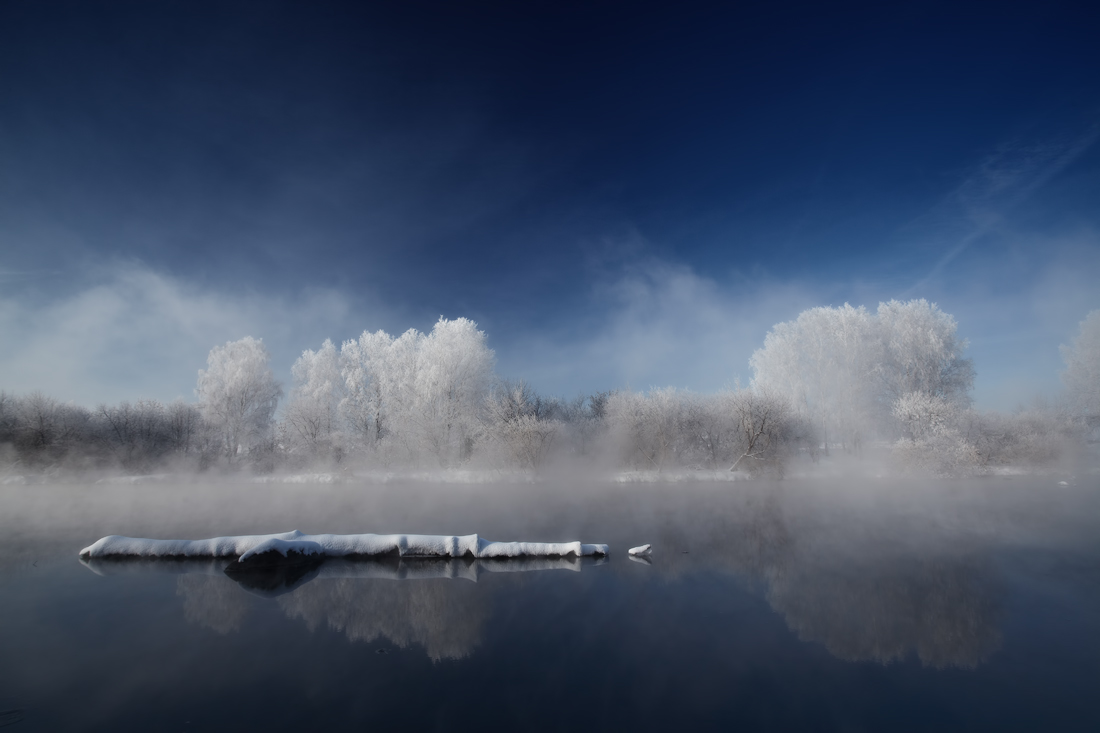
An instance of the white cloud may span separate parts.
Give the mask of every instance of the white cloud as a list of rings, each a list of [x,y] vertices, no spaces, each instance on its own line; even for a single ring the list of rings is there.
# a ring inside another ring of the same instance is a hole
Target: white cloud
[[[604,316],[586,319],[582,332],[560,330],[518,339],[505,354],[498,351],[502,373],[527,379],[541,390],[563,394],[600,389],[629,387],[638,391],[668,385],[708,392],[732,385],[739,376],[746,384],[751,377],[747,361],[773,323],[796,317],[799,311],[821,300],[799,285],[747,280],[735,285],[723,285],[684,266],[656,260],[633,266],[596,290],[593,309]]]
[[[126,266],[112,272],[95,285],[39,305],[26,298],[0,295],[0,388],[18,393],[38,389],[58,398],[84,404],[150,397],[166,400],[192,396],[197,370],[203,367],[210,347],[248,335],[263,338],[273,356],[273,367],[284,376],[300,349],[319,344],[326,334],[338,335],[351,310],[348,298],[332,291],[319,291],[283,298],[268,295],[215,293],[137,266]]]

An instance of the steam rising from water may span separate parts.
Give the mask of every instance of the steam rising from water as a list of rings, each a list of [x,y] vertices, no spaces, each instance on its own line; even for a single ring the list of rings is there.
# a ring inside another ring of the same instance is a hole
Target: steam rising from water
[[[370,530],[463,531],[474,525],[495,536],[552,539],[570,536],[597,536],[612,543],[611,563],[579,573],[591,583],[606,577],[627,583],[636,571],[672,588],[700,574],[732,577],[761,594],[800,639],[819,644],[841,659],[891,663],[915,655],[925,666],[973,668],[999,649],[1003,581],[994,557],[1013,548],[1091,548],[1100,511],[1094,486],[1067,487],[1052,480],[988,480],[946,483],[759,482],[613,487],[605,484],[468,486],[460,490],[440,484],[359,485],[211,485],[186,487],[203,501],[189,501],[179,486],[48,486],[4,488],[1,550],[8,573],[29,569],[32,558],[74,562],[75,551],[105,528],[148,536],[202,537],[222,533],[278,529],[289,523],[345,532]],[[175,582],[183,617],[218,634],[240,633],[257,604],[276,604],[288,619],[303,621],[309,629],[334,629],[356,644],[385,640],[399,647],[420,647],[433,660],[462,658],[476,650],[499,603],[524,575],[491,573],[475,584],[463,579],[363,579],[315,574],[273,599],[255,597],[209,563],[148,565],[150,571],[186,572]],[[651,567],[626,562],[625,549],[645,541],[655,548]],[[43,500],[58,508],[52,513],[37,511]]]

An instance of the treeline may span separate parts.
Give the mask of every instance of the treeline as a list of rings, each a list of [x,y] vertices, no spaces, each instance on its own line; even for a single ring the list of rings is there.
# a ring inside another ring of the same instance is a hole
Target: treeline
[[[295,383],[277,430],[277,443],[289,464],[307,465],[321,456],[343,461],[352,458],[378,466],[454,467],[459,466],[535,470],[557,460],[644,470],[688,468],[747,471],[780,470],[783,459],[806,434],[784,398],[756,389],[731,390],[710,396],[671,390],[655,390],[647,394],[608,391],[569,400],[538,395],[527,383],[501,380],[493,374],[494,356],[473,321],[441,319],[429,334],[411,330],[396,338],[384,332],[366,333],[338,348],[329,340],[317,351],[306,351],[293,367]]]
[[[39,392],[17,397],[0,391],[0,459],[7,463],[34,469],[65,467],[80,470],[94,468],[123,468],[129,470],[150,470],[156,467],[205,468],[216,463],[221,452],[214,435],[196,405],[178,401],[166,405],[154,400],[142,400],[111,405],[102,405],[93,410],[70,404],[64,404]]]
[[[289,417],[248,432],[204,412],[199,405],[176,401],[166,405],[151,399],[88,408],[60,402],[37,392],[22,397],[0,392],[0,459],[11,466],[39,469],[57,467],[78,470],[119,468],[129,471],[188,470],[235,466],[267,471],[279,468],[297,470],[343,464],[364,467],[432,469],[460,466],[536,470],[556,460],[580,461],[595,465],[657,471],[675,468],[756,472],[779,469],[798,442],[798,425],[782,400],[764,398],[748,389],[705,395],[669,389],[647,393],[603,392],[568,400],[539,396],[527,384],[497,381],[490,388],[459,453],[444,441],[432,440],[449,431],[445,422],[432,427],[422,444],[410,436],[385,432],[368,444],[353,431],[321,430],[312,422],[304,435]]]
[[[952,318],[924,300],[882,303],[875,313],[849,306],[811,309],[773,328],[752,360],[752,384],[707,395],[672,389],[601,392],[568,400],[538,395],[528,384],[498,379],[484,333],[469,319],[440,320],[428,334],[411,329],[397,338],[381,331],[304,352],[292,368],[294,383],[280,411],[284,391],[271,372],[269,355],[261,340],[246,338],[213,349],[198,376],[195,403],[144,400],[86,408],[61,403],[39,393],[20,396],[0,393],[0,458],[14,466],[119,469],[138,472],[226,467],[292,471],[335,466],[393,469],[481,468],[535,471],[559,461],[612,470],[690,470],[780,473],[794,461],[814,462],[838,452],[854,456],[884,451],[903,469],[936,474],[961,474],[997,466],[1050,463],[1069,447],[1085,443],[1100,423],[1100,397],[1096,394],[1100,360],[1100,312],[1089,314],[1075,343],[1064,350],[1069,399],[1055,407],[1038,407],[1008,415],[975,411],[969,401],[975,372]]]

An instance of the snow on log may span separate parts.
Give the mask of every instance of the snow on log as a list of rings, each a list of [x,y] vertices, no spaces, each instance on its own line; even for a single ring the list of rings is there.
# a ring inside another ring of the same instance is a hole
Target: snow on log
[[[290,553],[331,557],[361,556],[434,557],[493,559],[532,557],[605,556],[610,552],[605,544],[514,542],[493,542],[474,535],[461,536],[360,534],[356,535],[307,535],[295,530],[281,534],[220,537],[202,540],[163,540],[107,536],[80,551],[80,557],[90,558],[120,556],[143,557],[236,557],[243,561],[252,556],[274,552],[286,557]]]
[[[628,551],[628,555],[634,557],[643,557],[651,554],[651,544],[645,544],[640,546],[631,548]]]

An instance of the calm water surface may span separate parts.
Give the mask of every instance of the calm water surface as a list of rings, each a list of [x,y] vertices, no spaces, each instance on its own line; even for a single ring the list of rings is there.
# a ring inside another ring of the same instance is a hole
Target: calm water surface
[[[127,486],[35,485],[0,487],[0,725],[16,730],[170,730],[367,728],[462,730],[484,725],[510,730],[622,729],[861,730],[1100,730],[1100,486],[1082,480],[1061,487],[1056,479],[1017,478],[950,483],[781,482],[627,487],[556,482],[520,486],[156,484]],[[310,532],[477,533],[496,540],[574,540],[611,543],[612,555],[606,563],[332,563],[268,576],[227,575],[224,562],[81,563],[77,551],[104,534],[189,538],[295,529]],[[651,564],[629,560],[624,550],[647,541],[655,546]]]

